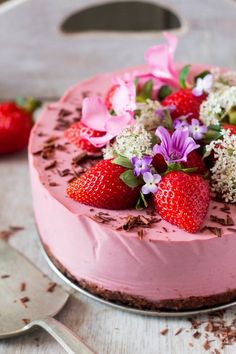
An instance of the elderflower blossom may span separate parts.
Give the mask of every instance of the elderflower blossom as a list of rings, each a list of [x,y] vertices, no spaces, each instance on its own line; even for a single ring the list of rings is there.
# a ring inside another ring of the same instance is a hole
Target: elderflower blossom
[[[200,109],[200,119],[206,126],[213,125],[219,125],[219,122],[227,112],[229,112],[232,107],[236,106],[236,86],[230,86],[232,87],[225,86],[227,87],[223,90],[211,92],[205,101],[201,104]]]
[[[211,91],[215,91],[222,90],[228,87],[235,86],[236,86],[236,71],[229,71],[221,72],[223,71],[219,68],[214,68],[210,71],[213,76],[213,84],[211,88]]]
[[[117,154],[124,156],[130,159],[134,156],[140,158],[144,156],[144,155],[148,155],[153,156],[152,147],[152,135],[146,130],[142,124],[136,124],[124,129],[121,134],[117,136],[115,141],[113,145],[110,145],[104,149],[103,148],[104,159],[109,159],[113,157]]]
[[[210,169],[211,173],[211,183],[212,191],[219,195],[223,198],[225,202],[229,202],[234,203],[236,202],[236,135],[232,135],[229,130],[224,130],[223,128],[222,132],[223,136],[223,140],[220,139],[212,142],[206,146],[206,151],[209,152],[213,151],[215,159],[215,165]]]
[[[156,112],[161,106],[161,104],[157,101],[155,101],[148,99],[144,102],[141,102],[137,104],[137,109],[140,110],[140,114],[138,118],[138,122],[144,125],[145,128],[149,131],[154,130],[159,126],[161,122],[161,118],[156,113]]]

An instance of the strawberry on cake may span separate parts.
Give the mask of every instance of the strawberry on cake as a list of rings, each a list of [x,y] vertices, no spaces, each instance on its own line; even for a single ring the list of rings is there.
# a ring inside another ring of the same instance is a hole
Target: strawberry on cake
[[[202,65],[174,65],[174,54],[178,40],[170,34],[165,34],[166,43],[149,49],[145,54],[146,65],[114,73],[102,74],[80,83],[69,89],[61,99],[45,108],[32,132],[29,149],[29,159],[36,224],[44,247],[50,258],[63,273],[81,287],[102,298],[136,308],[158,310],[181,310],[202,308],[229,302],[236,298],[236,205],[236,73]]]

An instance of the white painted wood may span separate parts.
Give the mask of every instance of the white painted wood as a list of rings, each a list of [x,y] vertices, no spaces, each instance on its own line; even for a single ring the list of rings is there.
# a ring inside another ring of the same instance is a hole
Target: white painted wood
[[[137,36],[127,35],[88,35],[67,37],[58,32],[58,24],[75,9],[90,4],[94,4],[99,0],[30,0],[0,17],[0,98],[14,97],[18,95],[32,94],[46,97],[59,96],[66,87],[76,81],[102,71],[113,70],[125,66],[139,64],[142,60],[144,50],[160,40],[159,34]],[[206,352],[202,347],[202,341],[193,339],[191,332],[186,332],[191,326],[186,319],[168,319],[143,317],[116,310],[88,299],[84,296],[76,294],[72,296],[63,312],[58,316],[59,320],[83,338],[87,344],[102,354],[197,354]],[[203,1],[185,0],[152,0],[175,8],[185,19],[189,29],[183,37],[177,52],[177,59],[189,62],[205,62],[229,66],[235,66],[236,46],[234,38],[236,4],[233,0],[207,0]],[[50,270],[39,250],[39,244],[33,218],[26,153],[23,152],[12,156],[0,157],[0,230],[5,229],[10,225],[24,226],[25,230],[18,233],[10,239],[10,243],[25,254],[44,272],[50,275],[54,280],[58,280]],[[64,352],[51,337],[40,329],[21,338],[0,341],[0,354],[60,354]],[[236,346],[230,346],[220,353],[231,354],[236,353]],[[169,332],[164,336],[160,335],[160,330],[168,326]],[[227,318],[231,319],[236,310],[232,309],[227,312]],[[177,336],[173,334],[181,327],[185,330]],[[194,346],[190,347],[190,341]]]
[[[159,32],[133,34],[113,33],[96,33],[65,35],[60,30],[60,24],[71,14],[80,9],[100,3],[100,0],[29,0],[14,8],[0,17],[0,99],[30,94],[38,96],[51,97],[60,96],[68,86],[82,79],[101,72],[116,70],[122,67],[142,64],[144,51],[150,46],[162,41]],[[206,0],[202,1],[188,0],[143,0],[161,4],[174,9],[182,19],[184,28],[178,32],[182,38],[176,54],[176,59],[185,62],[194,62],[211,63],[224,66],[235,67],[236,43],[234,39],[236,4],[235,0]],[[112,0],[103,0],[107,2]]]

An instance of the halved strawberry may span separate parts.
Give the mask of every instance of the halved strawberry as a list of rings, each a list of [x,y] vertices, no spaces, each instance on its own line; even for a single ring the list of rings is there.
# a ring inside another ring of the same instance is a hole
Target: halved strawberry
[[[204,94],[200,96],[194,96],[191,89],[180,89],[180,90],[169,95],[162,101],[162,105],[165,106],[175,106],[175,111],[174,109],[171,113],[171,117],[174,119],[179,117],[182,116],[188,115],[187,119],[191,124],[191,119],[194,118],[199,118],[199,112],[201,103],[207,98],[206,94]]]
[[[126,209],[134,206],[138,200],[140,187],[132,188],[128,187],[120,178],[120,176],[126,169],[118,165],[112,163],[111,160],[102,160],[85,173],[68,185],[67,191],[67,195],[71,198],[81,203],[100,208],[111,209]]]
[[[94,146],[87,140],[80,135],[84,133],[85,133],[91,137],[99,137],[104,135],[104,132],[97,131],[86,126],[81,122],[77,122],[79,123],[75,123],[68,128],[65,132],[64,134],[68,141],[78,147],[90,153],[98,153],[102,150],[101,149]]]
[[[163,176],[158,186],[158,189],[154,196],[154,205],[157,212],[163,219],[183,229],[188,232],[194,233],[198,231],[203,222],[207,212],[210,200],[210,192],[208,182],[198,175],[189,175],[181,171],[173,171]]]

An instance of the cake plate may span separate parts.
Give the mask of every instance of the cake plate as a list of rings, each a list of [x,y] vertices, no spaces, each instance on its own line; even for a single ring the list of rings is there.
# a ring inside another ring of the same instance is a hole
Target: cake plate
[[[219,306],[215,306],[201,309],[184,311],[171,311],[163,310],[157,311],[136,309],[131,307],[119,304],[111,301],[105,300],[85,290],[75,283],[62,273],[49,257],[40,238],[40,243],[42,254],[43,252],[44,257],[52,270],[68,285],[75,290],[84,295],[85,295],[91,299],[120,310],[129,312],[135,314],[154,317],[184,317],[195,316],[209,313],[224,310],[233,306],[236,306],[236,301],[232,301],[228,303]]]

